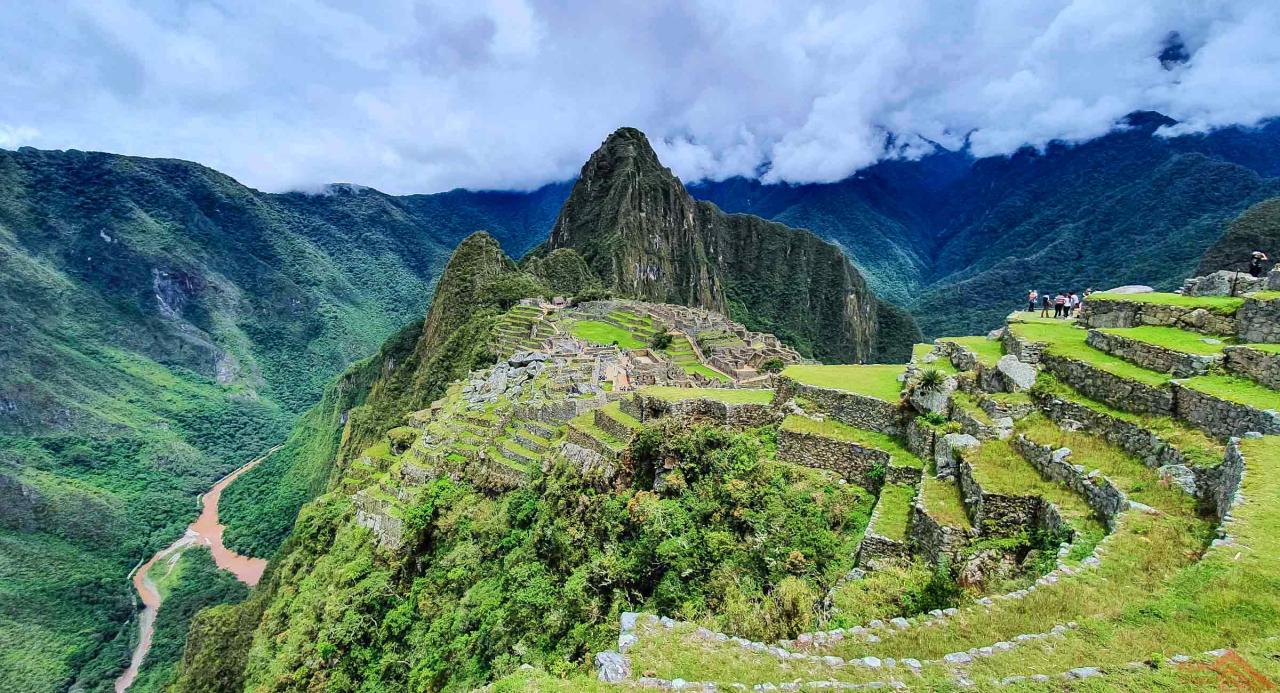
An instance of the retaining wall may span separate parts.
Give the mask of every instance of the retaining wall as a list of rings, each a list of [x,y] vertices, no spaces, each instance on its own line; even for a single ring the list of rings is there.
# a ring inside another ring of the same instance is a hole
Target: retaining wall
[[[909,419],[908,412],[897,402],[891,403],[875,398],[848,392],[803,384],[786,377],[781,377],[774,402],[784,402],[797,397],[804,397],[833,418],[858,428],[874,431],[893,436],[903,436]]]
[[[847,480],[873,492],[878,492],[884,477],[872,471],[879,467],[887,476],[890,454],[877,449],[865,447],[849,441],[844,441],[808,433],[780,430],[778,436],[778,459],[813,468],[832,470]]]
[[[1108,300],[1085,300],[1080,319],[1088,328],[1123,328],[1145,325],[1174,327],[1214,335],[1229,335],[1237,333],[1237,321],[1235,317],[1221,315],[1204,309],[1149,303],[1138,301]]]
[[[1264,434],[1280,434],[1280,413],[1256,409],[1246,405],[1219,399],[1174,383],[1178,416],[1212,435],[1222,438],[1242,435],[1248,432],[1256,432]]]
[[[1118,409],[1135,412],[1171,415],[1174,410],[1174,397],[1172,387],[1155,387],[1117,376],[1083,362],[1055,355],[1045,354],[1042,359],[1044,366],[1058,378],[1088,398],[1107,404]]]
[[[1280,343],[1280,298],[1267,300],[1246,297],[1244,304],[1236,314],[1238,325],[1238,335],[1242,341],[1256,343]]]
[[[1092,347],[1144,368],[1162,373],[1170,373],[1177,377],[1191,377],[1205,374],[1223,358],[1219,355],[1203,355],[1180,352],[1153,344],[1118,335],[1090,329],[1085,342]]]
[[[1227,371],[1253,380],[1272,389],[1280,389],[1280,355],[1240,346],[1231,346],[1224,349],[1224,366]]]

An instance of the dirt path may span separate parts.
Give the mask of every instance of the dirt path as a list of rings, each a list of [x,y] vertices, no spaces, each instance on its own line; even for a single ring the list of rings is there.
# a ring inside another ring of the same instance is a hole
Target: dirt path
[[[138,617],[140,637],[128,667],[115,682],[115,692],[122,693],[132,685],[151,646],[157,612],[162,602],[162,596],[150,574],[155,565],[167,560],[171,565],[176,562],[185,548],[195,545],[203,545],[209,548],[217,566],[232,573],[238,580],[251,587],[257,584],[267,564],[267,560],[247,557],[235,553],[223,545],[224,526],[218,520],[218,504],[222,491],[239,476],[251,469],[276,450],[278,446],[224,477],[200,498],[201,512],[198,518],[188,526],[184,536],[156,554],[132,573],[132,582],[144,606]]]

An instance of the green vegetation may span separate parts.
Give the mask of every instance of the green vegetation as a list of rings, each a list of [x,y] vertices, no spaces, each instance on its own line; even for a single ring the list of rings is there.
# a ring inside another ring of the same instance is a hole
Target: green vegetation
[[[652,386],[639,389],[639,394],[672,401],[678,401],[692,399],[707,399],[734,404],[769,404],[773,400],[774,391],[766,389],[744,388],[740,389],[720,388],[694,388],[659,386]]]
[[[962,529],[971,529],[971,525],[958,484],[940,480],[927,472],[922,478],[920,497],[925,509],[932,518],[941,524]]]
[[[807,365],[792,365],[783,370],[782,375],[803,384],[855,393],[884,400],[890,402],[896,402],[900,399],[902,384],[899,378],[905,371],[905,367],[901,365],[833,365],[829,366]]]
[[[1229,316],[1234,314],[1245,303],[1242,297],[1220,296],[1185,296],[1180,294],[1155,292],[1139,294],[1117,294],[1105,292],[1096,292],[1089,297],[1089,301],[1115,301],[1135,303],[1144,303],[1174,306],[1186,308],[1202,308],[1210,312]]]
[[[987,440],[977,447],[976,451],[965,456],[965,460],[971,464],[975,478],[987,493],[1015,496],[1039,496],[1056,505],[1066,521],[1078,532],[1100,539],[1104,532],[1092,511],[1082,498],[1064,487],[1042,478],[1033,466],[1016,452],[1007,440]]]
[[[817,419],[807,416],[791,414],[786,417],[780,427],[784,430],[820,436],[855,443],[862,446],[878,449],[890,455],[892,465],[920,469],[925,465],[922,460],[910,452],[892,437],[876,432],[854,427],[829,418]]]
[[[934,574],[932,567],[920,562],[916,562],[906,565],[888,565],[868,573],[864,578],[843,583],[832,592],[832,603],[835,614],[825,627],[850,627],[863,625],[874,619],[886,620],[904,614],[921,613],[922,596]]]
[[[667,349],[672,344],[672,335],[666,332],[658,332],[653,335],[648,345],[655,350],[661,351]]]
[[[1259,409],[1280,411],[1280,391],[1273,390],[1248,379],[1229,375],[1206,375],[1178,381],[1181,385],[1218,398]]]
[[[1255,343],[1244,345],[1251,349],[1264,352],[1271,354],[1280,354],[1280,344],[1260,344]]]
[[[1215,344],[1204,341],[1209,338],[1202,334],[1171,327],[1151,326],[1140,326],[1131,328],[1111,328],[1099,330],[1102,332],[1156,345],[1175,351],[1192,354],[1213,356],[1221,354],[1224,346],[1231,343],[1231,338],[1217,339]]]
[[[980,363],[988,367],[994,367],[1003,354],[1003,344],[998,340],[993,340],[983,336],[965,336],[961,337],[950,337],[942,338],[941,341],[954,343],[976,354]]]
[[[593,320],[582,320],[574,323],[570,331],[575,336],[593,343],[606,346],[615,344],[623,349],[639,349],[647,346],[630,331],[612,324]]]
[[[1084,343],[1087,336],[1086,330],[1067,324],[1056,325],[1019,323],[1008,326],[1019,338],[1048,344],[1047,353],[1083,362],[1089,365],[1122,378],[1136,381],[1154,387],[1164,386],[1171,380],[1170,376],[1133,365],[1127,361],[1095,349]]]
[[[880,535],[891,540],[901,542],[906,539],[906,530],[916,490],[913,485],[888,483],[882,488],[878,499],[874,530]]]
[[[162,585],[163,603],[158,614],[151,648],[130,691],[147,692],[159,692],[164,690],[173,677],[182,653],[190,623],[198,611],[220,604],[240,602],[248,595],[248,589],[229,573],[218,569],[208,550],[197,547],[182,551],[179,561]]]
[[[368,532],[350,522],[349,508],[337,493],[324,496],[306,508],[276,568],[244,684],[251,689],[286,674],[294,687],[322,684],[329,691],[365,690],[368,686],[466,689],[514,672],[522,661],[538,665],[554,675],[586,671],[589,655],[616,640],[618,612],[638,608],[656,610],[761,638],[784,637],[814,626],[820,595],[849,569],[874,497],[826,472],[771,461],[769,429],[734,434],[714,427],[646,429],[630,448],[638,473],[633,485],[598,491],[570,461],[554,457],[545,476],[535,469],[529,485],[496,498],[444,477],[428,482],[405,510],[419,544],[376,561]],[[182,679],[190,689],[223,674],[198,652],[187,651]],[[652,472],[661,468],[669,479],[662,493],[652,492]],[[208,656],[232,657],[214,648]],[[216,626],[201,620],[201,633]]]

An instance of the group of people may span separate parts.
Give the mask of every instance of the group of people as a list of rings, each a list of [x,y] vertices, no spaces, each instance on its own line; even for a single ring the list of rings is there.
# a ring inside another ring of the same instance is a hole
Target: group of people
[[[1084,290],[1083,297],[1075,292],[1058,291],[1056,295],[1051,297],[1049,291],[1043,294],[1033,289],[1028,291],[1027,300],[1028,312],[1034,312],[1039,302],[1041,312],[1040,317],[1050,317],[1051,310],[1054,318],[1071,318],[1079,314],[1083,300],[1093,293],[1093,288]]]

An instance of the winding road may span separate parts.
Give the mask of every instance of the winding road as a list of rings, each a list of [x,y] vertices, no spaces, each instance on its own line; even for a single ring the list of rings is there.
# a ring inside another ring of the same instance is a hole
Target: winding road
[[[279,448],[278,446],[232,472],[217,482],[200,499],[202,509],[198,518],[188,526],[184,535],[173,543],[157,553],[132,573],[132,582],[143,604],[138,620],[140,637],[128,667],[115,682],[115,693],[123,693],[132,685],[151,646],[157,612],[163,600],[157,586],[150,576],[151,570],[166,561],[170,566],[176,563],[184,549],[202,544],[210,550],[217,566],[232,573],[238,580],[251,587],[257,584],[267,564],[267,560],[240,556],[223,545],[224,526],[219,522],[218,505],[222,491],[237,478],[254,467]]]

